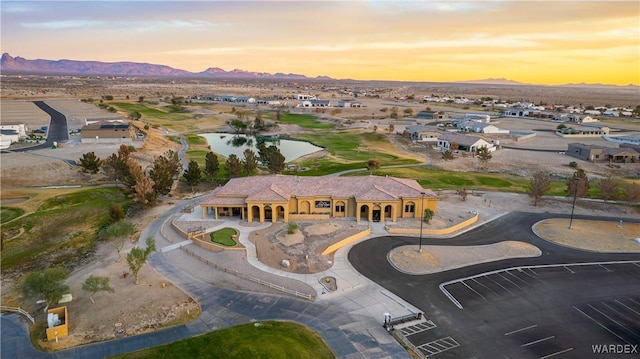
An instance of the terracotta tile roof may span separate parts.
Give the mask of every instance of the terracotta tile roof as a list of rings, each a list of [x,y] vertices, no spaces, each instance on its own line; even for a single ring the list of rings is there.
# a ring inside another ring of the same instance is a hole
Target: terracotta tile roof
[[[360,200],[396,200],[404,197],[419,198],[422,191],[428,198],[438,198],[432,190],[422,188],[415,180],[390,177],[371,176],[361,177],[304,177],[280,175],[269,175],[267,176],[256,176],[232,179],[224,186],[216,189],[201,202],[205,204],[225,204],[241,200],[246,204],[246,200],[266,201],[287,200],[291,197],[301,197],[328,196],[334,198],[349,198],[353,197]]]

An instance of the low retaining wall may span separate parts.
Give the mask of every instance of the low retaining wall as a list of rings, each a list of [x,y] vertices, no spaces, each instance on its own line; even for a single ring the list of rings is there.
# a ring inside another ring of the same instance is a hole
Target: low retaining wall
[[[244,251],[246,248],[242,246],[241,247],[235,246],[234,247],[224,246],[207,240],[208,234],[206,233],[201,235],[192,237],[192,242],[198,246],[205,249],[215,252],[219,252],[222,250],[237,250]],[[237,239],[235,243],[238,243]]]
[[[464,228],[478,221],[479,216],[476,212],[476,215],[471,218],[464,221],[451,227],[446,228],[442,229],[423,229],[422,231],[423,235],[447,235]],[[420,234],[420,229],[412,228],[401,228],[384,226],[388,233],[393,234]]]
[[[371,234],[371,228],[346,238],[330,246],[322,252],[322,255],[326,255],[334,252],[341,248],[358,240],[370,234]]]
[[[329,220],[330,218],[330,214],[288,214],[289,220]]]

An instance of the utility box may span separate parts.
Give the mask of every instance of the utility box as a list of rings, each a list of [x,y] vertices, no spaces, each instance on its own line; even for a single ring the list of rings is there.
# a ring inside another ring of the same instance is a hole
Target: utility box
[[[68,335],[68,319],[67,306],[55,308],[47,310],[47,327],[46,331],[48,341],[54,340],[57,342],[58,338],[64,337]]]

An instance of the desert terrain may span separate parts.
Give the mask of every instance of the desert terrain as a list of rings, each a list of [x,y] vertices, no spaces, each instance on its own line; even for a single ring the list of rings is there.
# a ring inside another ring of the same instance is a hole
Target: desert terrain
[[[33,109],[29,101],[45,100],[68,117],[70,130],[81,127],[85,118],[105,118],[126,117],[126,113],[110,113],[78,99],[89,98],[98,99],[108,94],[120,101],[134,100],[142,96],[150,100],[157,100],[171,95],[186,96],[211,93],[227,93],[265,97],[273,95],[290,96],[296,93],[314,93],[320,98],[340,99],[344,95],[339,90],[344,84],[324,87],[317,84],[267,83],[202,83],[196,82],[174,83],[149,79],[135,82],[100,79],[53,79],[3,78],[1,116],[3,123],[21,121],[36,128],[46,124],[47,118]],[[90,261],[75,266],[67,282],[75,293],[82,293],[79,285],[90,274],[109,276],[116,293],[98,293],[95,305],[80,294],[69,305],[77,320],[73,322],[71,337],[63,342],[42,344],[49,349],[57,349],[112,338],[114,322],[124,323],[128,334],[135,334],[190,320],[199,313],[198,305],[179,289],[169,284],[147,265],[141,273],[142,283],[136,286],[121,274],[127,263],[116,263],[113,252],[107,245],[97,248]],[[342,110],[338,112],[294,108],[294,100],[287,100],[287,111],[314,114],[324,121],[338,123],[338,129],[361,133],[374,131],[374,125],[380,132],[393,123],[395,132],[401,132],[405,126],[431,122],[412,118],[392,119],[382,110],[397,107],[401,110],[411,108],[415,114],[426,107],[456,115],[478,110],[398,99],[411,95],[417,98],[433,93],[472,96],[476,95],[568,103],[579,101],[601,105],[608,103],[630,106],[637,100],[622,88],[614,91],[576,89],[560,92],[551,89],[518,87],[457,85],[367,84],[369,90],[378,92],[380,96],[358,99],[367,107]],[[549,121],[496,118],[497,126],[508,129],[538,129],[538,136],[520,143],[509,137],[499,138],[502,144],[522,149],[541,148],[554,151],[538,152],[511,148],[498,150],[488,164],[481,166],[475,158],[459,156],[454,161],[444,161],[439,152],[389,133],[389,152],[411,157],[439,168],[454,171],[472,171],[504,173],[526,177],[539,170],[550,172],[555,178],[567,178],[576,170],[567,164],[574,159],[563,153],[570,140],[559,139],[553,132],[556,124]],[[72,163],[91,150],[103,159],[118,150],[116,144],[82,144],[75,135],[71,139],[55,148],[24,152],[3,153],[0,158],[2,203],[9,206],[21,197],[19,190],[32,187],[98,184],[108,182],[101,173],[94,175],[84,174]],[[191,105],[193,117],[181,123],[153,126],[145,130],[145,138],[134,141],[135,152],[131,156],[145,166],[168,149],[179,149],[180,145],[169,137],[208,131],[229,131],[226,121],[232,117],[229,104],[202,103]],[[277,232],[283,228],[275,227],[251,239],[264,255],[260,260],[276,268],[284,255],[295,256],[299,260],[289,269],[305,273],[325,269],[327,259],[319,256],[320,247],[307,248],[294,239],[278,237]],[[580,162],[580,166],[596,178],[610,173],[633,180],[640,178],[640,164],[629,164],[617,168],[601,163]],[[303,233],[310,238],[332,235],[341,230],[340,237],[357,228],[336,228],[311,223],[303,225]],[[16,306],[19,300],[12,290],[16,278],[2,278],[2,303]],[[141,227],[165,211],[170,204],[161,202],[158,206],[137,216],[135,220]],[[445,206],[434,219],[434,226],[446,226],[453,217],[458,218],[458,208]],[[268,131],[270,135],[304,133],[305,129],[295,125],[281,125]],[[503,210],[533,210],[527,198],[517,202],[504,199]],[[180,187],[171,194],[176,199],[189,198],[203,193],[211,187],[201,186],[194,192]],[[633,215],[626,206],[597,207],[597,213]],[[550,200],[538,210],[567,212],[569,204]],[[610,124],[620,131],[640,130],[637,120]],[[588,143],[612,146],[602,139],[588,139]],[[590,214],[595,209],[586,204],[579,211]],[[449,201],[460,204],[457,197],[449,195]],[[303,254],[311,250],[312,262]],[[146,123],[140,122],[136,126],[142,129]],[[29,310],[42,309],[34,305]]]

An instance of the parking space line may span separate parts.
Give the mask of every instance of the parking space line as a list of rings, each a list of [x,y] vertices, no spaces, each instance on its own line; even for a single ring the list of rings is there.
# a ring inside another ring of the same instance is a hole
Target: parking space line
[[[613,272],[611,270],[601,264],[598,265],[603,268],[608,272]]]
[[[574,349],[572,346],[571,348],[565,349],[561,351],[556,352],[539,358],[540,359],[545,359],[561,354],[568,352]]]
[[[640,306],[640,303],[639,303],[633,299],[634,298],[629,297],[629,300],[635,303],[635,304]]]
[[[431,321],[429,319],[428,321],[414,325],[409,326],[401,329],[401,331],[405,336],[409,336],[429,330],[434,328],[438,326],[437,325]]]
[[[506,291],[511,294],[513,294],[513,292],[512,292],[505,287],[495,280],[494,280],[491,278],[484,276],[495,283]]]
[[[573,274],[575,274],[575,271],[574,271],[569,268],[566,267],[568,266],[563,266],[563,268],[564,268]]]
[[[522,328],[509,332],[508,332],[503,335],[507,336],[513,334],[530,329],[534,328],[538,326],[538,324],[535,324],[530,326]]]
[[[639,316],[640,316],[640,313],[631,308],[625,304],[621,302],[617,299],[615,301],[626,308],[631,311],[635,314]]]
[[[520,289],[522,288],[517,284],[513,282],[504,276],[500,273],[498,273],[498,277],[499,276],[513,285]]]
[[[511,276],[524,283],[525,284],[530,285],[530,283],[521,278],[520,277],[513,274],[512,274],[510,270],[509,270],[505,272],[511,275]],[[522,272],[524,271],[521,270],[517,270],[522,273],[526,275],[527,274]]]
[[[521,347],[524,347],[539,343],[547,340],[555,338],[555,336],[551,336],[537,340],[524,344],[521,345]]]
[[[427,358],[431,356],[435,355],[454,348],[461,345],[451,337],[446,337],[427,343],[415,347],[426,353]]]
[[[478,279],[474,278],[471,280],[473,281],[492,292],[497,295],[501,295],[499,293],[493,290],[487,286],[483,284],[476,280]]]
[[[589,303],[589,307],[590,307],[606,318],[612,322],[616,324],[625,331],[630,333],[635,336],[635,332],[629,329],[624,325],[621,323],[620,323],[609,316],[590,304]],[[629,342],[626,343],[630,344]]]
[[[578,308],[574,306],[572,306],[572,307],[583,315],[597,324],[601,327],[609,332],[621,340],[625,342],[627,341],[625,340],[617,334],[615,333],[605,326],[598,321],[593,318],[582,311]]]
[[[465,286],[470,290],[477,294],[479,296],[484,300],[486,300],[486,298],[475,290],[469,286],[463,281],[461,283]]]

